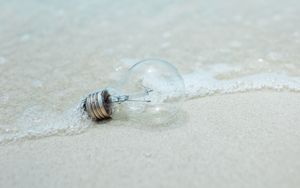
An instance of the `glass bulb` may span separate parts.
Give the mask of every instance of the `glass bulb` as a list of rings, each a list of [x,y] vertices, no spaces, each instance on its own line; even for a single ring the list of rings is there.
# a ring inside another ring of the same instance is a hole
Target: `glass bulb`
[[[155,59],[147,59],[139,62],[132,66],[120,81],[113,87],[107,88],[95,94],[89,95],[85,101],[85,108],[89,115],[94,119],[103,119],[110,116],[113,119],[118,119],[129,120],[151,124],[159,124],[166,123],[174,118],[178,112],[184,99],[185,91],[184,81],[176,68],[168,62]]]

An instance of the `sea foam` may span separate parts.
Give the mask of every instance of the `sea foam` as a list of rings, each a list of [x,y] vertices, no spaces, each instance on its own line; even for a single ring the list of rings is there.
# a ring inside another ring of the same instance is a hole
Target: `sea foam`
[[[218,73],[211,71],[198,70],[189,74],[182,75],[185,82],[187,99],[199,97],[203,97],[218,94],[233,93],[250,91],[261,90],[267,89],[277,91],[281,91],[285,90],[289,91],[298,92],[300,91],[300,77],[296,77],[288,75],[288,73],[282,72],[261,73],[261,72],[249,75],[241,76],[229,79],[223,78],[222,79],[218,78],[219,72]]]

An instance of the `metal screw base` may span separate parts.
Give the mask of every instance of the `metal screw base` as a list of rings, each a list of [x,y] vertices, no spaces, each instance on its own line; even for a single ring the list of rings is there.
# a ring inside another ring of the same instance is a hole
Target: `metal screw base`
[[[87,113],[89,117],[96,121],[98,120],[102,120],[110,118],[112,113],[111,108],[110,95],[107,90],[102,90],[88,95],[84,101],[83,107],[84,109]]]

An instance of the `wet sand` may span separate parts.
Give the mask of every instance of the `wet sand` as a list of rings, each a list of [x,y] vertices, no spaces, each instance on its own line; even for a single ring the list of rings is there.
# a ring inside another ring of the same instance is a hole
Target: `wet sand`
[[[159,129],[152,129],[127,125],[103,124],[95,124],[83,134],[68,136],[56,136],[40,139],[14,143],[0,146],[0,187],[142,187],[260,187],[299,187],[300,181],[300,165],[299,161],[300,151],[299,143],[300,139],[300,97],[300,93],[261,91],[255,92],[206,97],[187,101],[184,105],[183,115],[176,125]]]

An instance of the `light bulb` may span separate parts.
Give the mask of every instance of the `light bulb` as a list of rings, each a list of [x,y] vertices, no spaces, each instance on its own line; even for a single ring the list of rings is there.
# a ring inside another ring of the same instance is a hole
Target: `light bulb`
[[[185,94],[185,88],[183,79],[176,68],[168,62],[155,59],[148,59],[139,62],[132,66],[124,76],[120,80],[120,81],[113,86],[88,95],[84,101],[83,106],[84,109],[93,120],[103,120],[109,118],[115,119],[130,120],[141,122],[146,122],[152,124],[162,124],[174,119],[180,108],[183,102]]]

